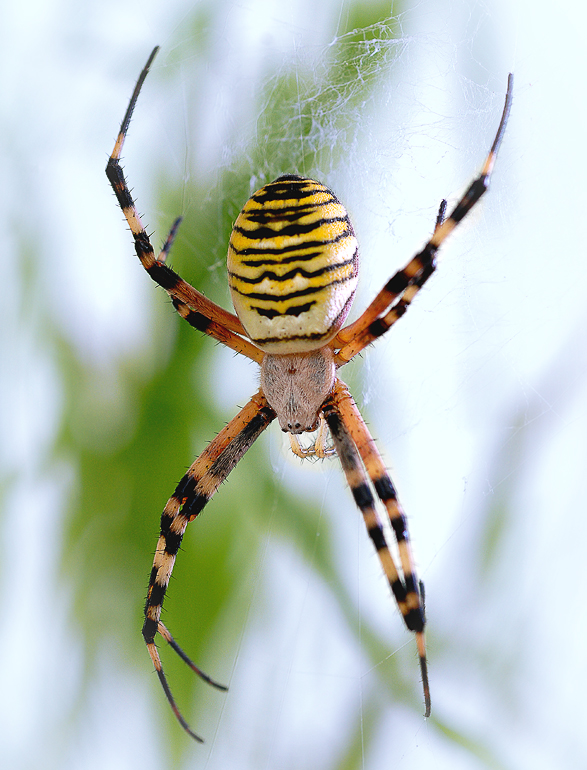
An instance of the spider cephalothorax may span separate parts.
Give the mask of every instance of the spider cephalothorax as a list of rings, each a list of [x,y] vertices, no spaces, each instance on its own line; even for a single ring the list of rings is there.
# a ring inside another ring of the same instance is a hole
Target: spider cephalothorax
[[[382,460],[346,385],[337,375],[337,370],[390,328],[402,316],[421,287],[435,270],[435,256],[441,244],[486,191],[511,106],[513,79],[510,74],[505,104],[498,131],[481,171],[446,219],[446,202],[442,202],[433,235],[423,249],[388,281],[365,311],[350,325],[342,327],[354,296],[358,274],[358,244],[346,210],[331,191],[320,182],[293,175],[282,176],[253,194],[237,218],[230,239],[227,264],[230,290],[237,316],[219,307],[178,276],[165,262],[180,221],[175,222],[162,250],[157,258],[142,224],[119,163],[121,151],[138,95],[158,49],[154,49],[140,76],[125,115],[106,172],[134,237],[136,253],[150,276],[168,292],[175,308],[192,326],[261,365],[260,390],[195,460],[165,506],[147,594],[143,634],[152,660],[171,707],[185,730],[199,741],[179,711],[165,677],[155,641],[158,632],[199,676],[223,690],[189,659],[160,620],[162,604],[185,528],[200,512],[258,436],[277,417],[281,429],[290,434],[293,449],[299,456],[337,454],[407,628],[416,635],[423,684],[426,716],[431,712],[424,635],[423,587],[417,580],[409,544],[406,520]],[[378,508],[384,508],[397,548],[397,559],[392,555]],[[303,450],[297,440],[298,434],[320,428],[314,447]],[[326,448],[325,432],[329,431],[334,449]]]
[[[266,354],[261,364],[260,384],[269,404],[275,412],[282,431],[297,434],[316,430],[320,420],[321,406],[332,391],[336,377],[333,352],[331,348],[326,347],[321,349],[304,353],[278,354]]]

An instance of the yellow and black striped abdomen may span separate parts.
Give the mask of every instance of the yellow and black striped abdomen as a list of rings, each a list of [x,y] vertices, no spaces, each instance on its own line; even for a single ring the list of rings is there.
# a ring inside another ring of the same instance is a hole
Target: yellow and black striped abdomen
[[[227,262],[230,290],[237,315],[253,342],[269,353],[290,353],[307,351],[321,347],[332,338],[341,327],[351,305],[358,279],[358,255],[357,242],[346,209],[327,187],[313,180],[294,176],[283,176],[259,190],[250,198],[236,220],[230,239]]]

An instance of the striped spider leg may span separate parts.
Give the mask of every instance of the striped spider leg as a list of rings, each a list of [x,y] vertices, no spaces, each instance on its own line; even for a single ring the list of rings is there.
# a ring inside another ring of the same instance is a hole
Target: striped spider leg
[[[318,458],[322,459],[336,454],[336,449],[328,444],[328,427],[325,418],[321,415],[320,423],[318,429],[316,437],[311,445],[307,447],[303,447],[299,439],[296,435],[290,433],[289,436],[292,452],[302,459],[311,458]],[[435,231],[443,223],[447,204],[446,200],[443,200],[440,205],[436,220]],[[346,362],[343,356],[339,356],[337,352],[335,359],[339,366]],[[420,287],[425,279],[422,274],[418,279]],[[337,336],[331,345],[336,345],[338,338]],[[407,306],[407,300],[403,299],[403,301]]]
[[[136,253],[146,271],[153,280],[168,292],[176,309],[192,326],[234,350],[260,363],[263,354],[242,335],[247,336],[238,318],[209,300],[192,286],[181,279],[165,262],[181,220],[176,219],[167,238],[160,255],[156,258],[148,235],[142,223],[126,181],[120,162],[121,153],[129,126],[141,88],[160,47],[155,47],[139,77],[120,128],[113,151],[107,163],[106,173],[131,231],[134,240]]]
[[[329,188],[313,180],[293,175],[282,176],[253,194],[240,213],[231,232],[227,261],[229,286],[236,315],[217,306],[170,269],[165,262],[181,220],[175,221],[157,258],[139,216],[120,165],[122,149],[139,93],[158,49],[154,48],[138,80],[105,171],[131,230],[139,260],[152,279],[167,291],[177,312],[193,327],[260,365],[260,389],[192,464],[164,508],[145,607],[143,635],[158,677],[176,718],[189,735],[200,741],[179,711],[164,674],[155,639],[158,632],[195,673],[215,687],[226,690],[193,663],[160,620],[163,601],[184,532],[259,435],[276,418],[283,432],[289,433],[293,450],[301,457],[325,457],[333,453],[326,436],[329,431],[348,482],[408,630],[415,632],[423,683],[426,717],[431,713],[424,634],[423,586],[417,579],[409,543],[406,520],[382,460],[347,387],[337,376],[337,370],[390,328],[401,317],[435,268],[434,257],[445,239],[486,191],[511,104],[512,80],[510,76],[504,109],[497,135],[480,174],[445,220],[445,201],[441,205],[433,235],[422,251],[389,281],[356,322],[342,328],[355,294],[358,275],[358,246],[347,211]],[[391,552],[376,507],[375,496],[385,508],[397,549],[397,562]],[[313,448],[302,449],[298,435],[319,429]]]
[[[263,394],[259,392],[249,402],[217,436],[191,466],[179,483],[164,509],[161,519],[161,528],[150,578],[145,608],[145,619],[142,632],[157,674],[173,711],[181,725],[192,737],[201,742],[201,738],[193,732],[178,709],[166,679],[154,638],[158,631],[194,672],[210,684],[221,690],[228,689],[213,680],[197,667],[183,651],[160,620],[161,609],[174,564],[187,524],[195,519],[248,449],[275,417],[275,413],[268,404]]]
[[[406,520],[398,500],[396,492],[370,434],[346,386],[337,378],[331,395],[322,406],[322,411],[330,430],[338,456],[357,505],[361,511],[367,528],[407,628],[416,634],[425,701],[425,716],[429,716],[431,707],[424,633],[424,584],[417,581],[409,544]],[[449,217],[445,219],[446,201],[441,202],[433,235],[423,249],[401,270],[390,279],[364,312],[355,322],[340,330],[329,344],[335,352],[334,359],[337,368],[343,365],[390,329],[393,324],[403,316],[418,292],[436,269],[435,255],[446,238],[486,192],[510,112],[513,92],[513,75],[510,73],[503,112],[495,138],[481,171],[458,202]],[[375,492],[385,506],[398,548],[402,575],[396,567],[375,508],[373,497],[366,478],[371,480]]]
[[[424,633],[425,619],[423,604],[423,584],[417,581],[409,540],[406,518],[399,503],[395,489],[373,440],[346,385],[337,377],[332,393],[322,407],[335,447],[354,499],[361,512],[366,527],[407,629],[415,633],[419,656],[425,704],[425,717],[430,716],[431,706]],[[398,548],[401,573],[398,569],[390,550],[369,483],[369,479],[379,499],[385,506]]]
[[[341,330],[330,344],[337,350],[335,358],[337,365],[341,365],[351,360],[354,356],[388,330],[405,312],[420,289],[436,269],[435,259],[436,253],[447,237],[471,210],[488,188],[491,175],[505,130],[512,102],[513,88],[513,76],[510,72],[508,82],[505,102],[499,126],[492,146],[486,158],[480,173],[469,186],[448,217],[444,218],[445,201],[441,205],[434,233],[422,250],[402,269],[391,278],[360,317],[354,322]]]

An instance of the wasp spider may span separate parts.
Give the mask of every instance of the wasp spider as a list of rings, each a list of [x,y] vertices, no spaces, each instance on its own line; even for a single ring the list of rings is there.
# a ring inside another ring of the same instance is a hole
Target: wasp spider
[[[293,175],[282,176],[253,194],[237,218],[229,241],[227,267],[235,315],[217,306],[186,282],[165,263],[180,221],[176,220],[160,254],[156,256],[133,201],[120,164],[120,156],[136,101],[158,48],[154,49],[141,73],[126,112],[106,172],[133,236],[138,257],[151,278],[167,291],[176,310],[190,325],[260,365],[260,388],[242,410],[226,425],[187,471],[164,508],[145,607],[144,639],[165,694],[180,724],[194,738],[201,742],[180,713],[165,677],[155,639],[158,632],[198,675],[218,689],[227,689],[203,673],[181,649],[159,617],[179,546],[188,523],[195,519],[251,445],[276,417],[298,455],[329,453],[325,436],[328,432],[407,629],[415,633],[423,684],[426,717],[431,712],[424,633],[423,585],[417,580],[409,542],[406,520],[384,463],[345,383],[338,377],[337,370],[388,330],[401,317],[435,269],[435,255],[442,243],[486,191],[511,106],[513,79],[510,74],[505,104],[496,137],[480,172],[447,218],[442,203],[432,237],[420,252],[389,280],[356,322],[342,327],[354,297],[358,276],[358,245],[348,214],[331,190],[317,181]],[[375,499],[384,507],[396,545],[396,555],[392,555]],[[320,429],[313,450],[302,449],[296,437]]]

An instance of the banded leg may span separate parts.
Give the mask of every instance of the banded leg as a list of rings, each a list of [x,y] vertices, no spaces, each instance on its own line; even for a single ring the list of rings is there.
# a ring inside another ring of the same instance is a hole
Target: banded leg
[[[425,715],[430,716],[430,698],[424,635],[425,622],[407,537],[406,523],[396,498],[394,489],[370,436],[346,386],[337,378],[334,389],[322,408],[334,442],[335,447],[354,499],[362,514],[366,527],[407,628],[416,634],[425,700]],[[386,506],[398,545],[402,574],[400,574],[388,545],[369,482],[369,477],[377,494]],[[358,430],[355,422],[359,423]]]
[[[248,357],[260,364],[263,357],[262,351],[244,339],[236,338],[237,345],[231,343],[235,342],[234,337],[227,328],[213,321],[207,316],[202,313],[192,309],[189,305],[172,296],[172,303],[178,314],[188,322],[192,327],[201,332],[210,334],[213,328],[212,337],[238,352],[245,353]],[[181,218],[176,218],[156,262],[161,264],[165,263],[181,222]],[[191,289],[192,287],[186,284]]]
[[[178,709],[166,679],[154,638],[158,631],[187,664],[204,680],[221,689],[227,689],[212,680],[197,667],[182,650],[160,620],[161,609],[174,564],[187,524],[197,516],[248,449],[276,416],[260,390],[239,413],[218,435],[195,461],[179,483],[174,493],[165,506],[161,519],[161,529],[153,563],[145,607],[145,619],[142,632],[155,669],[175,716],[186,731],[198,741],[203,740],[193,732]]]
[[[197,324],[191,323],[197,328],[241,354],[258,361],[258,350],[251,342],[239,335],[247,336],[241,323],[235,315],[219,307],[186,282],[165,263],[166,258],[179,225],[180,220],[176,220],[167,239],[159,258],[156,257],[148,235],[142,223],[120,164],[121,153],[134,109],[142,86],[158,50],[157,46],[152,52],[137,82],[125,115],[112,153],[106,167],[106,173],[134,238],[136,252],[144,268],[153,280],[166,290],[173,300],[188,306],[199,316]]]
[[[433,257],[415,278],[411,280],[393,307],[383,316],[370,323],[362,333],[358,333],[356,337],[352,340],[353,348],[346,347],[344,355],[336,354],[335,359],[336,363],[340,365],[349,361],[348,354],[352,359],[354,355],[387,331],[397,320],[403,316],[418,292],[436,269],[436,263]],[[436,220],[434,232],[444,223],[447,201],[443,200],[440,205]]]
[[[436,269],[436,263],[433,254],[427,263],[414,259],[409,265],[421,264],[421,271],[413,278],[408,279],[408,274],[405,270],[398,273],[394,277],[400,276],[402,281],[407,283],[395,305],[384,315],[377,318],[368,325],[366,329],[345,345],[335,354],[335,363],[340,366],[348,362],[366,347],[388,331],[394,323],[402,317],[419,291]]]
[[[430,713],[430,696],[428,682],[424,628],[425,622],[422,593],[423,584],[418,582],[409,540],[407,522],[394,486],[373,440],[351,394],[345,384],[338,379],[332,396],[338,412],[352,440],[358,451],[366,471],[379,498],[385,506],[390,524],[397,544],[406,595],[405,608],[402,612],[405,623],[408,629],[415,632],[422,674],[427,717]]]
[[[330,343],[331,347],[336,348],[344,347],[348,343],[361,338],[365,332],[369,329],[400,295],[405,294],[406,289],[422,276],[424,267],[416,257],[410,261],[407,266],[392,277],[371,303],[356,321],[340,330],[336,337]],[[444,199],[440,205],[435,224],[434,233],[443,222],[445,217],[447,203]],[[433,261],[422,283],[431,275],[435,268]],[[340,360],[340,364],[348,362]]]
[[[450,215],[437,225],[431,238],[421,251],[401,270],[392,277],[361,316],[353,323],[341,330],[330,344],[333,348],[340,347],[335,357],[336,365],[341,365],[349,361],[365,347],[387,331],[403,314],[419,290],[434,271],[435,267],[434,260],[438,250],[448,236],[474,206],[488,189],[491,175],[504,133],[512,102],[513,76],[510,73],[504,107],[496,136],[479,175],[472,183],[458,202]],[[391,304],[399,297],[400,301],[390,309]]]

